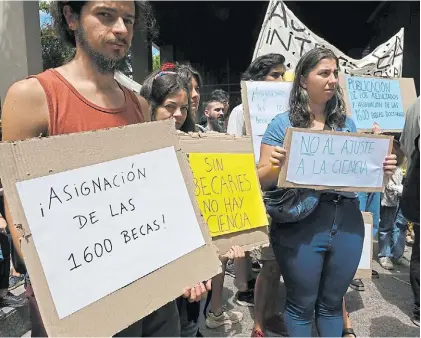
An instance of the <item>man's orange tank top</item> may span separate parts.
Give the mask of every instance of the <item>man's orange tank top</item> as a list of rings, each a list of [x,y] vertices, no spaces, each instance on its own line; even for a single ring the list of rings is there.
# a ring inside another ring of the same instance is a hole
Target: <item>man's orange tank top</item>
[[[145,122],[144,113],[135,94],[127,88],[120,86],[125,96],[125,102],[122,107],[115,109],[107,109],[100,107],[89,101],[80,94],[60,73],[53,69],[49,69],[37,75],[31,76],[37,78],[45,92],[48,104],[49,112],[49,127],[48,136],[81,132],[116,127]]]

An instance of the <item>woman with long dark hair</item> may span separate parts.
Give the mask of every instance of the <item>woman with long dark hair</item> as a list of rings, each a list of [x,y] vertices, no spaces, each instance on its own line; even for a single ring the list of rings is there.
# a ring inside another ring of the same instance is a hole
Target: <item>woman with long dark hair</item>
[[[191,112],[190,105],[190,95],[188,83],[179,75],[177,73],[169,71],[156,71],[149,76],[144,82],[141,89],[140,94],[142,96],[149,102],[151,118],[153,120],[163,120],[171,118],[175,118],[176,129],[185,132],[191,132],[195,131],[195,126]]]
[[[311,322],[315,311],[316,323],[320,336],[341,336],[343,325],[343,298],[359,264],[362,251],[364,235],[364,226],[356,193],[327,190],[321,193],[319,205],[309,217],[294,223],[272,223],[270,230],[270,239],[278,262],[282,272],[287,292],[286,306],[284,317],[289,336],[311,337]],[[277,115],[268,126],[262,141],[258,174],[263,191],[275,188],[281,167],[284,165],[287,151],[282,147],[287,127],[295,127],[316,130],[334,130],[348,132],[356,132],[355,123],[347,116],[341,88],[338,83],[339,60],[330,49],[316,48],[306,53],[297,64],[293,86],[290,98],[290,111]],[[388,155],[383,164],[384,174],[391,175],[396,168],[396,155]]]

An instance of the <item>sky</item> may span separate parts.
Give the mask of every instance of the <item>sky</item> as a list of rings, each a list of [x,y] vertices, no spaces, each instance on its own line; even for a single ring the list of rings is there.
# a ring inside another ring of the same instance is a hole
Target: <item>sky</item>
[[[43,24],[51,22],[51,15],[47,14],[40,10],[39,12],[40,20],[40,26],[44,25]]]
[[[161,54],[160,53],[160,51],[153,46],[152,47],[152,54],[153,56]]]

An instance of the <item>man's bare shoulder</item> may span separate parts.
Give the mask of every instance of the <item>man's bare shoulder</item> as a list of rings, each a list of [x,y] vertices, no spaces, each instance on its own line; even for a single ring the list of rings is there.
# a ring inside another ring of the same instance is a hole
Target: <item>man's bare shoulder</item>
[[[27,79],[21,80],[14,83],[9,89],[6,96],[6,99],[10,97],[17,99],[22,98],[35,99],[46,103],[46,98],[45,93],[39,81],[35,78],[29,78]]]
[[[47,132],[48,128],[49,118],[48,105],[45,93],[39,81],[35,78],[29,78],[15,83],[10,87],[5,98],[2,111],[2,124],[3,140],[16,140],[38,136]]]

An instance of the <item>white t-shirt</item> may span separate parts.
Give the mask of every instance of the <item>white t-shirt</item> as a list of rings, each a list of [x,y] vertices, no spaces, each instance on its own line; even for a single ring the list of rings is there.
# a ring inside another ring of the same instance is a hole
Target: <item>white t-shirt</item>
[[[232,134],[236,136],[245,136],[246,134],[245,122],[244,115],[243,106],[244,105],[240,104],[233,109],[229,117],[227,129],[227,134]]]

